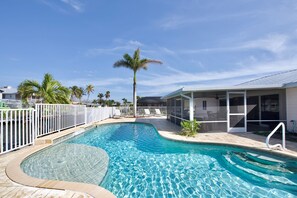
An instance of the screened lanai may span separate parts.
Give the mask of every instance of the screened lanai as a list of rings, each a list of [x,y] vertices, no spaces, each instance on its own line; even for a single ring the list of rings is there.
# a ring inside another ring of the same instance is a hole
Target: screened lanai
[[[219,131],[226,132],[266,131],[270,131],[281,121],[286,122],[286,96],[285,89],[278,87],[239,87],[233,86],[229,87],[212,89],[199,89],[183,88],[164,97],[167,101],[167,119],[178,125],[184,120],[191,120],[195,119],[201,123],[201,132],[215,132]]]

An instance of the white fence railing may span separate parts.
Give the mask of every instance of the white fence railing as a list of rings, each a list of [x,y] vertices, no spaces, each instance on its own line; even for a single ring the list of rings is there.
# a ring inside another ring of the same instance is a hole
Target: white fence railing
[[[87,107],[86,110],[86,122],[87,124],[95,122],[101,121],[108,118],[113,117],[115,108],[113,107]]]
[[[42,136],[80,125],[94,123],[114,116],[116,107],[87,107],[83,105],[48,104],[36,104],[35,109],[0,109],[0,154],[15,150],[24,146],[34,144],[35,139]],[[138,115],[143,115],[143,109],[150,109],[151,113],[154,114],[156,109],[160,109],[163,114],[166,114],[166,107],[138,107]],[[120,107],[121,112],[121,116],[128,116],[133,114],[133,107]]]
[[[36,124],[37,132],[37,137],[60,131],[61,130],[77,126],[78,125],[85,124],[85,108],[87,108],[83,105],[76,105],[54,104],[36,104],[36,110],[37,120]]]
[[[27,145],[34,144],[35,136],[35,109],[0,109],[0,154],[5,153],[23,147]]]
[[[155,109],[159,109],[162,115],[166,115],[167,113],[167,107],[165,106],[137,106],[137,115],[141,116],[144,115],[145,115],[144,109],[149,109],[149,110],[152,115],[156,114],[156,113]],[[122,107],[117,107],[117,109],[120,109],[121,115],[124,116],[132,116],[133,114],[133,106],[120,106]]]
[[[60,131],[68,128],[75,127],[79,125],[92,123],[94,122],[101,121],[108,118],[113,117],[113,107],[87,107],[83,105],[75,105],[53,104],[37,104],[36,107],[37,122],[36,123],[37,131],[37,137]]]
[[[92,107],[88,108],[83,105],[74,105],[52,104],[36,104],[35,109],[0,109],[0,154],[15,150],[28,145],[34,144],[34,140],[38,137],[60,131],[69,128],[84,124],[89,124],[95,122],[100,121],[114,116],[114,107]]]

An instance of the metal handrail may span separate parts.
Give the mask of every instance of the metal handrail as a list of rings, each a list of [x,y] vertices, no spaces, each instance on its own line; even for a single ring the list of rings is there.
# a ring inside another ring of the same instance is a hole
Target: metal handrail
[[[279,149],[284,150],[286,149],[285,140],[285,124],[282,122],[280,122],[271,133],[267,136],[266,141],[266,146],[270,149]],[[281,126],[282,128],[282,145],[280,144],[270,145],[269,142],[271,137]]]

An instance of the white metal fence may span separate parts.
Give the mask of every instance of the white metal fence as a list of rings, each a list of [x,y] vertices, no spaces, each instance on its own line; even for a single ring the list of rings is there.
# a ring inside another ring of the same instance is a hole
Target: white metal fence
[[[144,115],[145,115],[144,110],[145,109],[149,109],[151,115],[152,113],[152,115],[156,114],[156,109],[159,109],[162,115],[166,115],[167,113],[167,107],[165,106],[137,106],[137,115],[141,116]],[[133,114],[133,106],[122,106],[120,107],[116,107],[121,110],[120,111],[122,116],[132,116]]]
[[[69,128],[74,127],[78,125],[85,124],[85,120],[86,108],[84,105],[76,105],[56,104],[37,104],[36,107],[36,112],[37,120],[36,125],[37,137],[38,137],[63,130]]]
[[[0,153],[5,153],[22,147],[28,145],[33,144],[35,139],[35,109],[0,109]]]
[[[88,108],[83,105],[46,104],[37,104],[34,109],[0,109],[0,154],[2,154],[22,147],[27,145],[34,144],[34,140],[38,137],[60,131],[69,128],[84,124],[89,124],[94,122],[101,121],[108,118],[113,117],[114,109],[113,107],[92,107]]]
[[[89,124],[95,122],[101,121],[105,119],[113,117],[115,112],[116,107],[87,107],[83,105],[48,104],[36,104],[35,109],[0,109],[0,154],[15,150],[24,146],[34,144],[34,140],[39,137],[83,124]],[[166,116],[166,107],[138,107],[138,115],[142,115],[145,109],[150,109],[152,116],[155,112],[155,109],[159,109]],[[133,107],[120,107],[121,116],[128,116],[133,115]]]
[[[115,107],[87,107],[86,110],[86,122],[87,124],[95,122],[101,121],[108,118],[113,117],[114,113]]]

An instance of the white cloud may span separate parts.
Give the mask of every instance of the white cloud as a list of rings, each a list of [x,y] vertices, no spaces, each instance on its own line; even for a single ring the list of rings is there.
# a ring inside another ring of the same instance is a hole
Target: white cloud
[[[126,41],[121,39],[116,39],[113,41],[116,46],[108,48],[95,48],[87,50],[86,55],[89,56],[95,56],[103,54],[112,54],[116,52],[118,52],[130,50],[134,50],[145,45],[136,40],[130,40]]]
[[[180,50],[179,52],[183,54],[208,53],[206,52],[222,52],[235,51],[250,50],[259,49],[268,51],[275,54],[279,54],[286,50],[289,38],[287,35],[279,34],[272,34],[274,35],[269,35],[263,38],[247,41],[237,44],[233,46],[222,47],[210,48],[195,49],[185,50]]]
[[[155,87],[171,85],[181,86],[182,85],[197,83],[202,83],[206,81],[222,81],[226,79],[242,78],[245,77],[259,75],[264,75],[268,73],[276,72],[293,69],[297,68],[297,57],[293,58],[284,60],[265,62],[256,62],[250,65],[245,65],[237,69],[231,70],[220,71],[195,73],[192,72],[190,73],[170,68],[169,67],[170,74],[169,72],[165,75],[155,74],[150,76],[145,80],[141,80],[137,83],[144,86]],[[221,83],[216,82],[218,87]]]
[[[91,84],[95,86],[107,86],[123,84],[131,84],[132,80],[127,80],[127,78],[112,78],[108,79],[96,80],[88,78],[75,78],[77,79],[67,80],[61,80],[62,84],[68,87],[69,86],[78,85],[78,86],[87,84]]]
[[[61,0],[62,2],[68,5],[74,9],[75,10],[79,12],[82,12],[83,10],[83,6],[81,2],[77,0]]]
[[[238,17],[249,16],[255,16],[255,15],[263,13],[263,11],[247,11],[249,12],[230,13],[232,14],[217,15],[205,16],[193,17],[193,15],[190,16],[186,15],[176,15],[170,16],[161,20],[159,23],[159,21],[157,22],[158,26],[165,30],[168,30],[181,28],[188,25],[192,25],[198,23],[207,23],[215,21],[227,20],[234,19],[238,19]]]
[[[67,7],[71,7],[69,8],[73,9],[78,12],[82,12],[85,10],[83,9],[84,5],[78,0],[61,0],[57,2],[49,0],[39,0],[40,2],[49,7],[53,9],[62,13],[68,13],[66,6]]]
[[[196,21],[192,18],[188,18],[180,16],[174,16],[167,18],[163,19],[159,25],[164,29],[174,29],[186,24],[189,24],[194,22]]]
[[[238,48],[243,49],[262,49],[273,52],[274,53],[279,53],[285,50],[288,38],[288,36],[279,34],[276,34],[272,35],[268,35],[267,37],[260,39],[249,41],[238,47]]]

